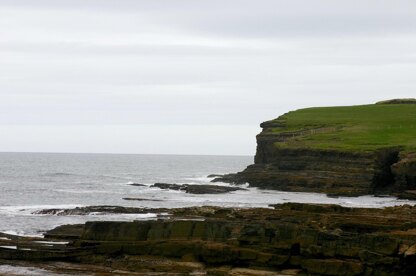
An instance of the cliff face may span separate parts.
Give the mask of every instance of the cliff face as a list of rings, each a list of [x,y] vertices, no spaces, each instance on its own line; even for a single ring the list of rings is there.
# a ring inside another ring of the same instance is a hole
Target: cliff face
[[[347,115],[341,114],[339,123],[336,119],[330,121],[325,117],[337,112],[336,108],[323,114],[319,113],[314,120],[305,116],[304,122],[294,115],[286,114],[275,120],[261,123],[263,130],[257,137],[257,149],[255,157],[255,163],[240,173],[227,175],[213,181],[223,181],[241,184],[246,182],[256,187],[289,191],[318,192],[341,195],[388,194],[399,195],[403,197],[414,198],[412,189],[416,189],[416,154],[404,145],[413,139],[406,137],[396,142],[393,137],[404,135],[401,126],[383,126],[381,121],[377,121],[372,125],[366,122],[366,118],[362,117],[363,125],[358,119],[354,118],[354,124],[349,123]],[[372,105],[370,115],[379,111],[377,107],[383,107],[387,105]],[[309,111],[311,118],[317,112]]]
[[[416,153],[400,153],[398,162],[391,166],[392,171],[395,177],[395,184],[400,192],[402,197],[407,198],[416,199]]]

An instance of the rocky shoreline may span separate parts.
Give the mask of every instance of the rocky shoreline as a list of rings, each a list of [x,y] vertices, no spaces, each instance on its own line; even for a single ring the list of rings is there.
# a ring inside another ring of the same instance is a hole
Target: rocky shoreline
[[[416,269],[416,207],[402,206],[379,209],[349,208],[333,205],[287,203],[264,208],[243,209],[212,207],[196,207],[172,209],[132,209],[120,207],[116,212],[155,212],[160,215],[153,220],[126,222],[89,222],[85,224],[61,226],[46,233],[44,239],[36,238],[25,238],[2,234],[0,240],[0,261],[11,263],[27,262],[42,266],[47,266],[54,262],[62,262],[77,265],[77,269],[93,266],[109,273],[120,271],[131,273],[154,273],[192,275],[411,275]],[[97,206],[65,210],[66,214],[85,214],[89,212],[116,210],[115,206]],[[54,209],[42,211],[51,214]]]
[[[34,266],[60,273],[80,274],[86,272],[98,275],[416,275],[416,206],[406,205],[376,209],[343,207],[338,205],[285,203],[262,208],[190,207],[182,208],[150,208],[110,206],[91,206],[68,209],[46,209],[33,213],[37,215],[68,216],[85,216],[93,214],[152,214],[147,219],[132,221],[97,221],[73,225],[62,225],[45,233],[44,238],[28,238],[0,233],[0,264]],[[383,105],[410,103],[398,100],[380,103],[376,106],[346,107],[353,111],[372,116],[371,124],[365,124],[369,117],[350,118],[351,112],[341,112],[340,108],[302,110],[296,117],[296,112],[262,124],[263,131],[257,136],[257,150],[254,163],[241,172],[227,175],[209,175],[217,182],[248,184],[252,187],[285,191],[322,193],[333,196],[387,195],[416,200],[416,156],[414,144],[406,140],[380,141],[367,134],[386,128],[384,121],[378,121],[387,108]],[[130,183],[131,186],[170,190],[197,195],[230,193],[248,190],[234,185],[156,183],[152,185]],[[367,135],[366,144],[360,139],[343,143],[346,135]],[[164,201],[160,198],[125,197],[129,201]],[[334,147],[311,147],[318,144],[315,135]],[[401,125],[394,134],[408,139],[410,133],[403,133]],[[343,120],[328,120],[328,110]],[[392,108],[390,115],[398,113]],[[402,123],[400,115],[395,121]],[[415,112],[413,107],[404,110]],[[397,142],[407,144],[407,148]]]

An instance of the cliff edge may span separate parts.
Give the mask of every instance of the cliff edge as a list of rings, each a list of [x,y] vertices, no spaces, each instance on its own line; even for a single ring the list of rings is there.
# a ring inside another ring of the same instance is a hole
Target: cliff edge
[[[336,195],[348,195],[353,196],[369,194],[386,194],[399,196],[405,198],[416,198],[416,107],[414,99],[395,99],[370,105],[308,108],[289,112],[273,120],[261,124],[263,130],[257,137],[257,149],[255,157],[255,163],[240,173],[227,175],[213,180],[240,184],[247,183],[256,187],[289,191],[318,192]]]

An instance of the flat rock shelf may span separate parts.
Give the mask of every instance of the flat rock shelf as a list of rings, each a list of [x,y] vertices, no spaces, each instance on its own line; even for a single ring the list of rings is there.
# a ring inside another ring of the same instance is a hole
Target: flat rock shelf
[[[22,262],[48,264],[55,262],[66,262],[65,269],[81,270],[93,267],[98,271],[133,273],[153,273],[195,275],[289,275],[413,275],[416,268],[416,207],[403,206],[380,209],[348,208],[334,205],[288,203],[264,208],[241,209],[213,207],[202,207],[171,209],[167,217],[165,213],[157,219],[146,221],[122,222],[89,222],[85,224],[61,226],[46,233],[44,238],[25,238],[3,234],[0,239],[0,259],[10,264]]]

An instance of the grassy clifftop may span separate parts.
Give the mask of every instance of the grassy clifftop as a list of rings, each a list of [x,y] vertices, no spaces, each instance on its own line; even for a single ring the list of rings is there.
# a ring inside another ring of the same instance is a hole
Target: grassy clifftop
[[[416,106],[415,101],[407,99],[402,101],[395,100],[382,102],[370,105],[337,107],[325,107],[301,109],[287,113],[274,120],[264,123],[265,133],[285,137],[274,144],[282,148],[299,148],[330,149],[348,151],[370,151],[382,148],[396,146],[401,146],[406,150],[416,150]]]
[[[414,100],[406,99],[386,101],[371,105],[336,107],[308,108],[290,112],[276,119],[261,124],[263,130],[257,137],[257,149],[254,163],[241,172],[227,175],[213,181],[236,183],[247,183],[255,187],[288,191],[325,193],[335,195],[346,195],[353,196],[369,194],[388,194],[416,200],[416,105]]]

